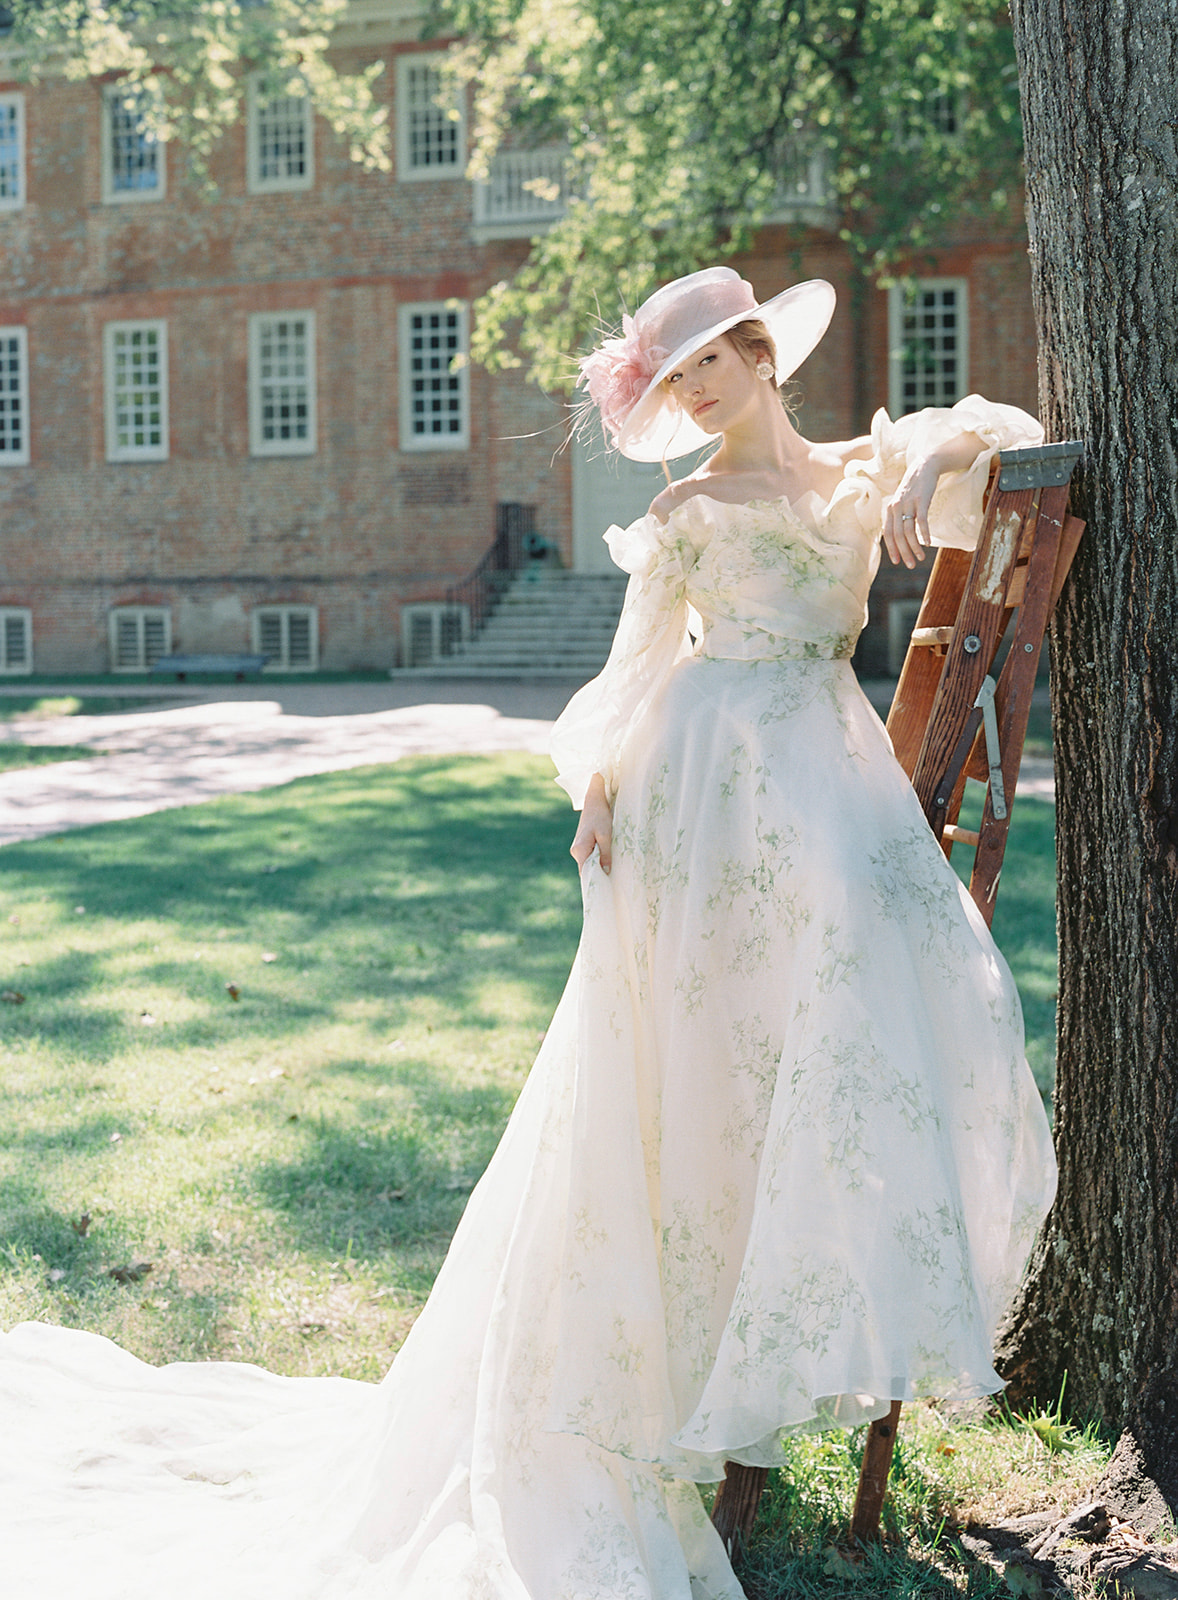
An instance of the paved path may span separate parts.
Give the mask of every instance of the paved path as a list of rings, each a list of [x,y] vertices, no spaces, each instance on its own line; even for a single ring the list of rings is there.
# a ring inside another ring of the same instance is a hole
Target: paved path
[[[134,693],[155,703],[119,713],[0,723],[0,737],[32,744],[80,744],[104,753],[98,757],[0,774],[0,845],[203,801],[222,794],[256,791],[316,773],[392,761],[413,754],[488,753],[509,750],[546,751],[550,725],[578,684],[572,680],[479,682],[413,677],[369,684],[309,685],[254,684]],[[1026,761],[1020,778],[1019,793],[1054,798],[1050,761]],[[107,688],[38,687],[37,695],[110,694]],[[877,705],[886,692],[882,686],[866,685]]]

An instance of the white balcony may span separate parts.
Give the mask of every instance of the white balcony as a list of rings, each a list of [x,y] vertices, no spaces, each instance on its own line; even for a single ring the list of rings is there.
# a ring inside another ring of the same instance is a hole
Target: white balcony
[[[567,199],[567,152],[562,145],[533,150],[508,150],[499,152],[492,161],[489,181],[475,183],[473,220],[476,240],[481,243],[496,239],[527,238],[544,231],[564,215]]]
[[[829,231],[837,229],[840,219],[840,209],[829,178],[829,155],[823,148],[801,144],[784,151],[780,160],[778,187],[766,223],[805,225]]]

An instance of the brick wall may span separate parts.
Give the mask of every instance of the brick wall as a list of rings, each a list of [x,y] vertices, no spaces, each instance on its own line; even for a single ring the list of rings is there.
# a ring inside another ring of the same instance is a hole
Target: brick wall
[[[314,602],[319,608],[323,668],[387,667],[395,662],[399,608],[407,600],[436,598],[474,566],[494,537],[496,502],[521,499],[537,507],[537,531],[570,550],[568,464],[551,462],[551,435],[522,444],[512,437],[549,429],[561,410],[516,375],[470,374],[470,448],[444,451],[401,450],[397,308],[409,301],[470,301],[517,262],[524,245],[474,243],[470,187],[462,177],[406,182],[358,170],[322,123],[315,126],[315,185],[302,192],[247,193],[245,128],[228,136],[214,163],[215,197],[209,201],[186,185],[181,151],[167,150],[167,195],[158,201],[102,202],[101,84],[50,82],[26,89],[28,204],[0,217],[0,324],[28,328],[32,465],[0,469],[0,603],[32,606],[37,671],[105,671],[109,607],[148,603],[171,606],[174,645],[187,650],[249,648],[249,608],[262,602]],[[317,450],[308,456],[251,457],[247,386],[249,317],[256,312],[314,312],[317,350]],[[106,460],[102,346],[104,323],[143,319],[167,321],[170,415],[168,460],[131,463]],[[384,82],[393,94],[395,49],[387,47]]]
[[[322,123],[314,127],[315,184],[305,192],[248,193],[244,126],[230,134],[215,157],[211,200],[187,184],[181,150],[168,149],[166,198],[130,203],[103,202],[101,150],[102,84],[48,81],[26,89],[28,204],[0,215],[0,324],[28,328],[32,465],[0,467],[0,604],[31,606],[38,672],[101,672],[107,667],[107,615],[114,605],[169,606],[176,649],[248,649],[253,606],[293,602],[317,606],[324,669],[383,668],[395,664],[401,606],[437,598],[474,566],[492,540],[498,501],[535,505],[537,530],[572,559],[570,454],[555,454],[566,412],[518,374],[470,373],[470,448],[446,452],[401,449],[398,308],[408,302],[474,299],[522,259],[523,241],[476,242],[470,188],[461,176],[409,182],[360,171]],[[834,281],[841,302],[830,332],[799,374],[799,426],[813,438],[853,437],[888,396],[887,295],[869,291],[856,326],[848,256],[833,234],[766,228],[751,259],[737,263],[764,296],[811,275]],[[916,272],[968,279],[971,333],[969,384],[987,395],[1034,407],[1034,338],[1024,246],[1014,224],[1003,234],[978,227],[915,264]],[[313,311],[317,354],[317,447],[314,454],[279,458],[251,456],[247,384],[250,315]],[[102,342],[106,322],[144,319],[167,321],[170,418],[167,461],[106,461]],[[919,592],[920,580],[884,567],[860,659],[868,672],[886,668],[888,607]],[[420,45],[391,41],[364,53],[385,60],[384,91],[395,98],[397,54]]]

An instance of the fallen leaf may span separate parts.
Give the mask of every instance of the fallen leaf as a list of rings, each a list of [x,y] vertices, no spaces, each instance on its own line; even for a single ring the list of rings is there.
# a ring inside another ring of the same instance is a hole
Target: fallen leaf
[[[222,1094],[226,1092],[228,1085],[222,1084],[210,1083],[208,1086],[210,1091],[215,1094]]]
[[[137,1261],[130,1264],[116,1267],[109,1270],[108,1276],[117,1282],[124,1283],[138,1282],[154,1269],[154,1262]]]
[[[116,1131],[111,1134],[109,1138],[109,1142],[114,1143],[119,1143],[122,1139],[122,1134]]]
[[[71,1223],[73,1230],[80,1236],[84,1237],[88,1232],[92,1220],[90,1212],[86,1211],[81,1214],[79,1218]]]
[[[23,992],[13,989],[6,989],[0,992],[0,1001],[15,1005],[24,1004],[26,997]]]
[[[957,1447],[946,1443],[943,1443],[937,1446],[937,1453],[946,1456],[954,1456],[957,1452]]]
[[[291,1123],[299,1121],[299,1113],[290,1113],[286,1120]]]
[[[148,1026],[155,1025],[157,1019],[149,1012],[145,1011],[140,1014],[140,1021],[141,1025]]]
[[[261,958],[264,963],[272,963],[277,961],[278,957],[276,953],[272,952],[264,952]]]
[[[226,991],[232,1001],[239,1001],[240,997],[240,988],[235,982],[230,982],[225,985]]]

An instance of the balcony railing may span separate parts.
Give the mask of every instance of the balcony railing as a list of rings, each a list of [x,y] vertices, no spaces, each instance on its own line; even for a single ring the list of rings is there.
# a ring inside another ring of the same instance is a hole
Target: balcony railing
[[[553,146],[534,150],[508,150],[499,152],[492,161],[489,181],[474,184],[474,226],[482,238],[528,237],[541,232],[564,215],[567,199],[567,152],[563,147]]]
[[[778,187],[767,221],[773,223],[808,224],[817,228],[832,229],[838,226],[839,216],[838,202],[830,181],[828,152],[820,147],[798,144],[784,150],[780,158]]]

